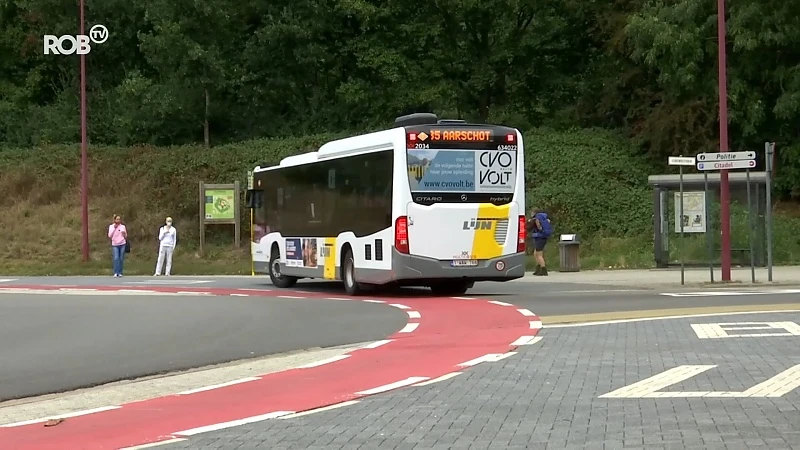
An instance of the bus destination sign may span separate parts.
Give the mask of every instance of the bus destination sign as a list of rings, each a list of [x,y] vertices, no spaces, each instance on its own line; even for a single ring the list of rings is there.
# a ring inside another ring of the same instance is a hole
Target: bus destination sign
[[[430,134],[423,132],[418,133],[418,138],[420,142],[491,142],[493,137],[492,130],[468,130],[446,129],[430,129]]]

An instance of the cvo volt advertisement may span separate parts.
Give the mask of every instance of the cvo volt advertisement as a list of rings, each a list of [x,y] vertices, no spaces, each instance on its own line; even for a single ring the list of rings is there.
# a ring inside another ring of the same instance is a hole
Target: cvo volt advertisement
[[[495,193],[513,193],[516,176],[516,152],[505,150],[457,150],[407,149],[407,158],[409,181],[412,192],[472,192]]]

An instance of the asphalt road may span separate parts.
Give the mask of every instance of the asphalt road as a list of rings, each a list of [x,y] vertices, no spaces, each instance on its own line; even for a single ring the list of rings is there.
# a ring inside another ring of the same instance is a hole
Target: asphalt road
[[[257,297],[170,296],[13,294],[0,292],[0,401],[71,390],[122,380],[314,347],[328,347],[382,339],[403,327],[408,319],[401,310],[381,304],[313,299],[288,299]]]

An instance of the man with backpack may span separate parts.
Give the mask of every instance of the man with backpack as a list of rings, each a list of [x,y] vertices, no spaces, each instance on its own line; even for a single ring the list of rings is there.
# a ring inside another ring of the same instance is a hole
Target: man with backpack
[[[551,222],[546,212],[535,208],[532,213],[531,218],[526,228],[531,235],[534,241],[534,254],[537,264],[534,274],[536,276],[547,276],[548,274],[545,263],[543,253],[546,244],[553,231]]]

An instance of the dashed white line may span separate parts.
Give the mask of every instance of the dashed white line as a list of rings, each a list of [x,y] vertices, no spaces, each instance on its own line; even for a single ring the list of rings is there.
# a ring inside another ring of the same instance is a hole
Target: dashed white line
[[[405,333],[409,333],[414,331],[419,325],[419,323],[408,323],[398,332]]]
[[[302,299],[307,297],[297,296],[279,295],[278,298],[296,299]]]
[[[175,438],[167,440],[152,443],[123,448],[119,450],[140,450],[144,449],[157,447],[163,445],[180,442],[189,440],[185,438]]]
[[[223,429],[276,418],[289,414],[293,414],[293,411],[278,411],[274,412],[232,421],[219,423],[172,433],[172,435],[185,436],[191,436],[199,434]]]
[[[385,301],[379,300],[368,299],[364,300],[361,300],[365,302],[376,303],[385,303]]]
[[[211,295],[211,292],[201,292],[183,291],[179,291],[175,293],[177,294],[188,295]]]
[[[7,428],[23,426],[40,423],[55,419],[63,419],[76,417],[112,410],[119,409],[121,406],[108,406],[106,407],[102,407],[68,413],[37,419],[35,419],[8,424],[0,425],[0,427]]]
[[[512,306],[514,305],[504,302],[500,301],[495,301],[493,300],[488,302],[490,303],[501,306]]]
[[[97,291],[97,289],[91,288],[59,288],[59,291]],[[114,292],[116,291],[112,291],[110,292]]]
[[[371,395],[388,391],[402,387],[412,385],[422,381],[428,380],[428,377],[409,377],[409,378],[389,384],[370,389],[363,391],[357,392],[356,395]]]
[[[449,379],[461,374],[463,372],[452,372],[439,377],[438,377],[434,379],[415,384],[413,385],[416,386],[423,386],[435,383]]]
[[[327,364],[333,363],[351,357],[347,354],[343,354],[345,355],[341,355],[329,358],[319,361],[300,366],[297,368],[312,368]]]
[[[381,340],[369,344],[361,348],[366,349],[373,349],[378,347],[389,343],[393,341],[391,340]]]
[[[228,295],[232,296],[243,297],[248,297],[251,295],[247,294],[244,294],[235,293],[231,294]]]
[[[260,380],[260,377],[248,377],[240,379],[234,380],[229,382],[212,385],[189,390],[180,392],[174,395],[188,395],[192,394],[230,386],[247,382]]]
[[[463,363],[458,364],[458,366],[467,367],[473,366],[483,362],[496,362],[506,358],[514,355],[517,352],[507,352],[502,354],[494,353],[485,355]]]
[[[471,297],[450,297],[454,299],[465,300],[475,300],[475,298]]]
[[[245,291],[249,291],[266,292],[270,292],[272,291],[267,289],[249,288],[239,288],[238,290]]]
[[[422,317],[421,316],[419,312],[415,311],[407,311],[407,315],[411,318],[413,319],[414,318],[418,319]]]
[[[18,279],[0,279],[0,283],[7,282],[15,281]]]
[[[396,304],[390,304],[390,306],[391,306],[402,309],[411,309],[411,308],[405,305],[394,303]]]
[[[542,340],[542,337],[538,336],[522,336],[519,338],[511,344],[509,345],[515,346],[528,345],[532,345]]]
[[[345,301],[347,301],[351,299],[344,298],[328,297],[327,300]]]
[[[536,321],[529,321],[530,329],[541,329],[543,326],[541,319]]]
[[[290,419],[320,412],[327,411],[356,404],[360,402],[359,400],[352,400],[348,401],[306,411],[285,415],[278,418],[282,420]]]
[[[525,309],[516,309],[524,316],[535,316],[535,314],[530,311],[531,310]]]
[[[115,292],[136,293],[153,293],[157,292],[153,290],[135,289],[121,289],[114,291]]]

